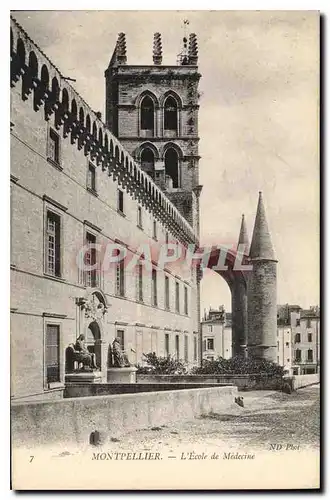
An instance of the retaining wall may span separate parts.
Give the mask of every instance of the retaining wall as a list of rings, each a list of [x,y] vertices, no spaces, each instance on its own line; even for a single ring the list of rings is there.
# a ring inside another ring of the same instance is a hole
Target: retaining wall
[[[289,383],[292,389],[296,390],[300,388],[312,385],[317,384],[320,382],[320,374],[315,374],[297,375],[286,377],[284,377],[285,382]]]
[[[11,409],[12,421],[11,425],[13,446],[32,446],[47,445],[55,443],[76,444],[88,444],[91,431],[98,430],[106,436],[114,436],[126,431],[153,426],[161,426],[179,420],[193,418],[205,413],[224,411],[234,404],[234,398],[237,394],[237,388],[233,386],[207,388],[189,389],[170,391],[77,398],[70,398],[59,401],[18,404],[13,403]]]
[[[280,390],[282,386],[283,382],[281,377],[275,377],[262,374],[254,374],[242,375],[238,374],[234,375],[226,375],[220,374],[210,375],[147,375],[137,374],[137,382],[147,384],[157,384],[180,383],[186,384],[189,383],[197,383],[202,384],[217,383],[235,385],[240,390]]]

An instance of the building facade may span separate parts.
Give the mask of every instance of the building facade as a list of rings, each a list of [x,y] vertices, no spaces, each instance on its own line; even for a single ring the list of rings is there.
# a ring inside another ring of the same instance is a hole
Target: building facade
[[[318,306],[312,306],[306,310],[297,305],[287,305],[278,306],[278,331],[281,329],[290,331],[291,368],[292,374],[297,375],[310,374],[319,372],[320,362],[320,311]]]
[[[81,334],[85,335],[89,350],[95,353],[103,382],[107,380],[110,346],[115,337],[119,337],[131,363],[143,363],[143,353],[154,352],[159,355],[173,355],[191,367],[199,362],[199,269],[186,267],[184,261],[159,266],[158,257],[163,244],[181,245],[198,244],[199,220],[198,198],[197,105],[188,103],[188,90],[192,74],[194,93],[198,82],[195,37],[190,46],[190,58],[171,71],[178,73],[178,85],[170,85],[171,79],[162,77],[157,88],[159,73],[170,71],[158,65],[136,69],[148,79],[136,83],[125,73],[131,69],[121,59],[122,35],[118,40],[111,66],[111,77],[106,71],[106,126],[98,113],[94,112],[17,22],[11,19],[11,317],[12,399],[62,397],[65,379],[67,347]],[[151,100],[154,106],[154,136],[149,132]],[[193,117],[195,127],[191,133],[187,129],[188,115]],[[118,100],[111,97],[118,88]],[[120,74],[119,82],[113,75]]]
[[[232,336],[231,313],[226,313],[223,306],[220,306],[218,310],[210,309],[207,314],[205,310],[204,318],[201,323],[203,344],[203,358],[211,361],[215,360],[219,357],[226,359],[230,359],[232,356]]]

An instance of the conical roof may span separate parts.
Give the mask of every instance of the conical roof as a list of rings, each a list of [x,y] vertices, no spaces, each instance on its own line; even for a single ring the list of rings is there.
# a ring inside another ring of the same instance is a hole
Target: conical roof
[[[244,253],[248,253],[249,247],[249,241],[248,234],[245,221],[245,217],[243,213],[242,216],[242,218],[240,231],[239,236],[237,249],[240,246],[238,245],[244,244],[245,246]]]
[[[263,201],[262,193],[259,191],[259,197],[254,227],[251,245],[250,250],[250,258],[254,259],[261,259],[276,260],[267,223],[265,209]]]

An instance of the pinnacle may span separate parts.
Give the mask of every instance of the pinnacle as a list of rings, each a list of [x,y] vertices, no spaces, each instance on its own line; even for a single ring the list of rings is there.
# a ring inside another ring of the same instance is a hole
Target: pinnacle
[[[263,201],[262,192],[259,192],[259,197],[254,227],[251,245],[250,250],[250,258],[254,259],[262,259],[275,260],[275,256],[270,234],[267,222],[265,209]]]
[[[238,246],[242,244],[246,245],[245,246],[244,253],[248,253],[249,244],[249,240],[246,226],[244,213],[243,215],[242,213],[242,218],[241,225],[238,242]]]

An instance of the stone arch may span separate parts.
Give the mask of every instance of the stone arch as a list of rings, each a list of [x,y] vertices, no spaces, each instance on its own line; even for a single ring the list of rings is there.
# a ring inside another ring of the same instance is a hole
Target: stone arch
[[[25,100],[27,99],[33,88],[36,88],[38,79],[38,60],[34,51],[29,52],[29,58],[27,72],[23,74],[22,80],[22,99]]]
[[[164,107],[165,102],[168,97],[172,97],[176,102],[179,110],[181,110],[183,106],[183,103],[181,97],[176,92],[172,90],[168,90],[161,96],[160,100],[160,104],[161,108],[165,108]]]
[[[155,109],[159,108],[159,100],[157,97],[151,90],[147,89],[146,89],[138,95],[135,101],[135,105],[140,108],[142,100],[147,96],[151,98],[153,102]]]
[[[91,132],[91,120],[89,114],[87,114],[86,119],[86,130],[89,135]]]
[[[160,154],[158,148],[153,143],[149,141],[145,141],[136,148],[135,153],[136,160],[140,162],[141,160],[141,155],[143,151],[147,148],[148,148],[153,152],[155,159],[155,161],[158,161],[160,157]]]

